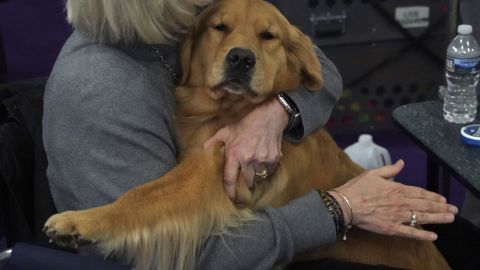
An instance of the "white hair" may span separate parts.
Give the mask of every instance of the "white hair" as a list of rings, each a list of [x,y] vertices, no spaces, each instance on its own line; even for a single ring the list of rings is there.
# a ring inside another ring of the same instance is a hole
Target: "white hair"
[[[152,44],[166,43],[175,40],[176,34],[184,32],[193,22],[199,7],[208,4],[214,0],[66,0],[67,18],[74,28],[102,43],[123,44],[143,43]]]

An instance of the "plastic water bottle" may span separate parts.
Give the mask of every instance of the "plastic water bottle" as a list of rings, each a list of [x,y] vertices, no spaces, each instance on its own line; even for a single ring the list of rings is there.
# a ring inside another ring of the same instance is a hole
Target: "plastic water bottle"
[[[359,136],[358,142],[355,143],[349,146],[344,150],[351,159],[356,163],[365,169],[373,169],[392,164],[391,159],[389,152],[384,148],[374,143],[371,135],[367,134],[363,134]]]
[[[480,48],[472,33],[472,25],[460,25],[458,28],[458,34],[451,42],[447,50],[446,71],[447,89],[444,96],[443,111],[444,118],[449,122],[458,123],[465,123],[472,122],[475,118],[477,110],[477,102],[476,87],[479,77]]]

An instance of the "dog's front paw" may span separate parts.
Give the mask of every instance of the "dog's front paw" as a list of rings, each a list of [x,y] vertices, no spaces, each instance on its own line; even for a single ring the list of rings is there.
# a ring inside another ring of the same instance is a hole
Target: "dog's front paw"
[[[82,245],[97,242],[92,235],[92,226],[91,222],[76,211],[69,211],[62,213],[53,215],[46,221],[43,231],[50,239],[50,243],[55,243],[60,246],[73,248],[77,249],[79,245]]]

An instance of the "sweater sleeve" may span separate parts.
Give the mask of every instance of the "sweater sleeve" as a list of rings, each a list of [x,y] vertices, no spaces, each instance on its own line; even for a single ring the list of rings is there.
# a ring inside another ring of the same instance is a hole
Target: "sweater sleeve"
[[[312,248],[331,243],[335,241],[335,227],[330,214],[323,204],[320,197],[315,190],[306,195],[278,209],[266,208],[257,215],[259,219],[220,235],[213,236],[208,239],[200,258],[200,269],[270,269],[275,265],[283,265],[291,261],[293,256]]]
[[[302,86],[295,91],[288,93],[299,109],[301,116],[301,121],[291,130],[285,134],[285,138],[291,142],[297,143],[317,129],[323,127],[329,118],[332,110],[339,99],[343,90],[343,85],[341,76],[333,62],[327,58],[323,52],[316,46],[316,52],[321,64],[324,81],[324,86],[320,91],[312,92]]]

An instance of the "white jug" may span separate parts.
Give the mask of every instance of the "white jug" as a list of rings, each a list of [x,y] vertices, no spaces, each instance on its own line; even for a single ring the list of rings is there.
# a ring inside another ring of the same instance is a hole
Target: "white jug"
[[[375,144],[372,139],[372,136],[368,134],[363,134],[359,136],[358,142],[355,143],[349,146],[344,150],[349,156],[353,161],[365,169],[375,169],[383,166],[392,164],[390,155],[388,151],[384,148]]]

